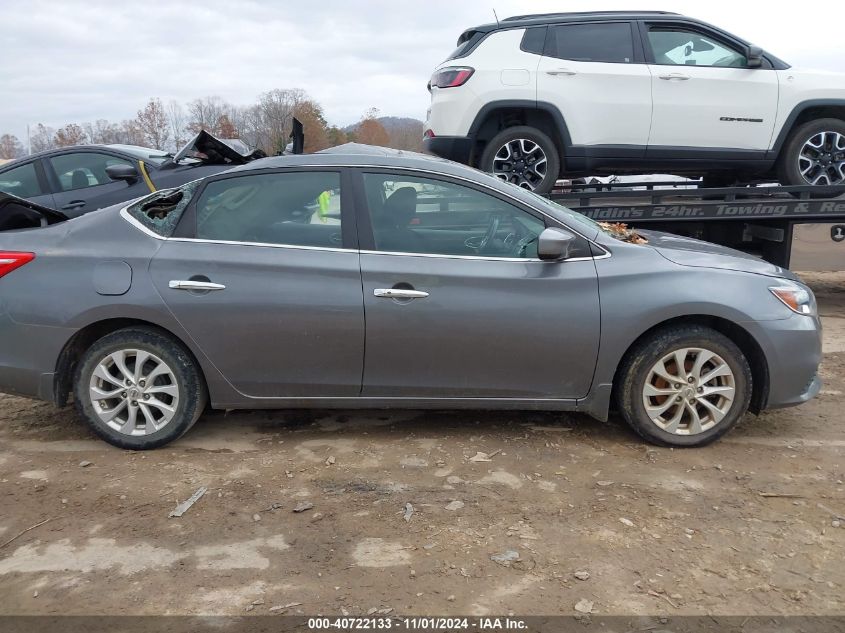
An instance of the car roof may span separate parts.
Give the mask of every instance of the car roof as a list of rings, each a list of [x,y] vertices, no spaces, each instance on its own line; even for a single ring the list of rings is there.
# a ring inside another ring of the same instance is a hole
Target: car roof
[[[413,169],[431,171],[475,179],[485,175],[477,170],[436,156],[411,151],[354,143],[348,143],[313,153],[277,156],[260,159],[230,169],[226,173],[301,166],[370,166]]]
[[[498,22],[490,23],[467,29],[462,37],[469,33],[478,32],[486,33],[503,29],[572,22],[629,20],[650,19],[654,20],[665,19],[676,20],[680,19],[697,21],[677,13],[665,11],[587,11],[585,12],[565,12],[534,14],[527,14],[512,16]]]
[[[0,165],[0,170],[4,170],[32,160],[43,158],[58,154],[72,152],[80,152],[101,151],[105,149],[115,152],[126,154],[125,148],[136,146],[131,146],[115,144],[87,144],[83,145],[73,145],[58,147],[34,153]],[[158,152],[158,150],[148,150],[151,152]],[[138,149],[148,149],[138,146]]]

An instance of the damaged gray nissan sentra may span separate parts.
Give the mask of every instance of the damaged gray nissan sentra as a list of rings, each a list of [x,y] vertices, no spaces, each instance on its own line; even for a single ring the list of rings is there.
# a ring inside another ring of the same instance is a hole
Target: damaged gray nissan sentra
[[[614,407],[645,440],[668,446],[701,446],[721,437],[747,413],[804,403],[819,392],[820,324],[813,293],[792,273],[736,251],[689,239],[598,224],[536,195],[464,166],[417,154],[351,145],[315,154],[262,159],[208,178],[67,221],[54,211],[8,196],[0,200],[0,390],[65,405],[71,399],[93,432],[114,445],[132,449],[156,448],[185,434],[206,408],[495,408],[580,411],[604,420]]]

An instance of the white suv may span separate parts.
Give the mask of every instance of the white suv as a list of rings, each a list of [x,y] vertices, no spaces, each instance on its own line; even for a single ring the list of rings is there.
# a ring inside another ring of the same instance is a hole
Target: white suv
[[[432,153],[477,167],[531,190],[548,191],[559,177],[611,173],[669,173],[702,176],[713,185],[728,185],[740,181],[774,177],[788,185],[845,185],[845,75],[793,69],[775,56],[709,24],[668,12],[592,12],[519,16],[464,31],[453,54],[435,70],[430,82],[431,104],[425,128],[425,146]]]

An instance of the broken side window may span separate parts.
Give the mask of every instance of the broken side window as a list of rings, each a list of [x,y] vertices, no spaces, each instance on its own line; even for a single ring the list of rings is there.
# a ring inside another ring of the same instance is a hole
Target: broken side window
[[[158,191],[127,207],[127,211],[145,227],[164,237],[170,237],[174,230],[182,213],[189,203],[201,181],[197,180],[177,188]]]

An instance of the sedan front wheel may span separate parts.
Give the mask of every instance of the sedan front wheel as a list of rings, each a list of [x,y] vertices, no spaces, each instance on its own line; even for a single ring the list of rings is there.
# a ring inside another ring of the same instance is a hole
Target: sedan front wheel
[[[751,398],[752,377],[748,361],[734,342],[715,330],[697,326],[686,326],[661,331],[644,341],[629,353],[620,371],[621,383],[618,390],[618,405],[627,422],[643,437],[653,443],[666,446],[702,446],[719,438],[737,423],[747,411]]]

